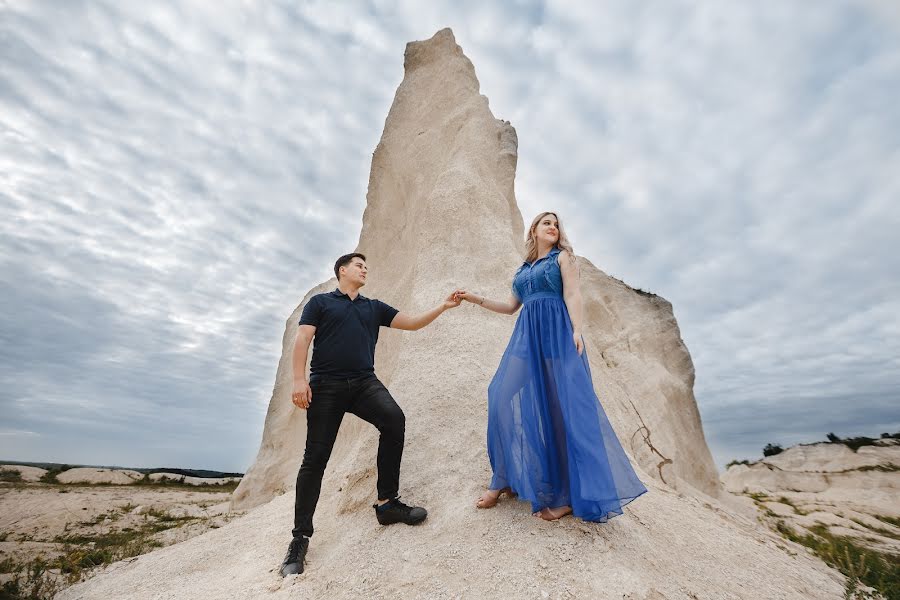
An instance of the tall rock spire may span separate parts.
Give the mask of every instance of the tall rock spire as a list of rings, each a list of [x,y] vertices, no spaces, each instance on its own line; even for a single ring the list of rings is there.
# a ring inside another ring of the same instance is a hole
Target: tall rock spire
[[[513,193],[518,141],[513,126],[493,117],[470,62],[446,28],[426,41],[408,43],[405,54],[405,74],[387,117],[383,134],[373,156],[365,211],[357,251],[366,254],[371,271],[364,295],[381,299],[402,310],[415,311],[432,306],[458,286],[503,299],[509,296],[512,274],[521,262],[525,226]],[[694,371],[668,302],[658,297],[639,293],[581,260],[587,346],[597,391],[624,446],[646,474],[677,488],[685,484],[711,495],[718,495],[718,477],[704,437],[692,391]],[[407,413],[411,435],[403,462],[427,483],[423,465],[434,463],[431,451],[442,452],[439,446],[417,446],[416,433],[430,443],[452,444],[464,438],[471,450],[463,480],[480,480],[485,466],[484,445],[486,389],[515,321],[465,303],[423,331],[412,333],[386,331],[379,342],[375,369]],[[305,414],[291,405],[291,355],[302,303],[288,319],[277,377],[258,457],[233,497],[236,507],[255,506],[292,487],[302,455],[305,436]],[[359,446],[361,439],[373,446],[375,434],[350,417],[336,445],[333,460],[347,459],[345,474],[366,491],[374,484],[371,455]],[[311,291],[305,298],[335,286],[332,279]]]

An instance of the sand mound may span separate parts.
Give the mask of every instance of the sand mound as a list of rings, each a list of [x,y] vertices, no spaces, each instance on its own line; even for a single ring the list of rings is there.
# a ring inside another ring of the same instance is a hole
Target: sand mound
[[[0,465],[0,470],[14,471],[19,473],[23,481],[30,482],[35,482],[39,481],[41,477],[47,473],[47,470],[38,467],[19,465]]]
[[[73,468],[65,471],[57,475],[57,480],[61,483],[91,483],[125,485],[130,484],[143,479],[144,475],[139,472],[131,470],[117,469],[91,468],[84,467],[82,468]]]

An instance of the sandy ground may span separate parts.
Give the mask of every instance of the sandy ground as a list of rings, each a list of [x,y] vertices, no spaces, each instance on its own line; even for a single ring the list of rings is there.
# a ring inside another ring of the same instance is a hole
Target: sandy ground
[[[780,520],[800,533],[823,524],[833,535],[852,538],[858,545],[878,552],[900,556],[900,528],[888,521],[900,518],[900,470],[900,443],[888,439],[877,441],[875,445],[861,447],[855,452],[844,444],[822,442],[793,446],[776,455],[765,458],[750,465],[737,464],[728,468],[722,477],[726,489],[759,512],[759,518],[773,528]]]
[[[37,483],[0,484],[0,562],[10,559],[19,564],[26,564],[40,556],[50,560],[64,552],[65,546],[60,539],[69,536],[95,536],[125,529],[137,530],[162,518],[196,517],[177,521],[176,527],[153,534],[152,539],[164,546],[182,541],[223,525],[234,517],[234,513],[229,514],[230,491],[206,491],[177,486],[134,486],[112,485],[105,486],[65,485],[52,485]],[[7,573],[0,575],[0,582],[13,577]]]
[[[880,519],[875,515],[896,518],[900,517],[900,510],[896,503],[889,509],[880,508],[873,510],[869,504],[844,500],[840,501],[831,500],[819,494],[781,490],[774,493],[756,495],[758,502],[753,503],[760,512],[760,518],[774,529],[777,522],[782,521],[801,534],[818,525],[825,525],[833,535],[853,538],[858,545],[880,552],[900,556],[900,528]]]
[[[64,591],[59,600],[128,597],[133,599],[360,598],[585,598],[643,600],[836,600],[843,597],[843,578],[801,548],[730,512],[648,481],[651,492],[627,507],[625,514],[605,524],[586,523],[570,518],[552,524],[531,517],[526,504],[506,500],[493,510],[478,510],[470,503],[480,489],[475,485],[448,495],[443,487],[435,496],[422,489],[415,496],[431,509],[428,521],[417,527],[378,525],[370,507],[348,508],[326,501],[317,512],[317,528],[304,574],[283,579],[277,574],[289,537],[294,494],[285,494],[214,531],[128,561],[112,564],[89,581]],[[334,490],[334,479],[326,483]]]

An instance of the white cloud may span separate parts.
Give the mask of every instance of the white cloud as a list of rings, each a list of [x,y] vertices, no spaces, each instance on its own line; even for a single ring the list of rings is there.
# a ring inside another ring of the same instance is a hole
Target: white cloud
[[[900,43],[890,3],[784,3],[762,7],[740,2],[620,2],[408,3],[167,3],[150,5],[18,3],[4,5],[0,90],[0,284],[3,288],[1,405],[13,428],[55,433],[55,422],[85,423],[84,414],[113,414],[116,432],[142,431],[162,411],[184,423],[172,439],[202,430],[243,440],[230,457],[194,457],[191,443],[155,451],[129,460],[243,469],[253,457],[278,351],[282,321],[308,288],[329,276],[330,261],[357,242],[370,160],[401,73],[403,45],[449,25],[472,62],[496,116],[512,120],[521,141],[516,193],[526,222],[547,206],[560,211],[579,252],[616,277],[670,299],[697,368],[697,395],[719,463],[730,460],[726,411],[764,411],[769,417],[741,436],[741,448],[765,444],[768,426],[821,392],[824,416],[852,397],[871,422],[897,423],[884,398],[898,390],[900,260],[890,250],[898,242],[900,174]],[[60,436],[57,446],[30,446],[31,458],[52,459],[77,437]],[[40,425],[41,397],[53,398],[58,420]],[[208,417],[209,403],[224,403],[226,414]],[[0,453],[12,458],[16,447],[0,444]],[[106,427],[107,449],[116,440]]]

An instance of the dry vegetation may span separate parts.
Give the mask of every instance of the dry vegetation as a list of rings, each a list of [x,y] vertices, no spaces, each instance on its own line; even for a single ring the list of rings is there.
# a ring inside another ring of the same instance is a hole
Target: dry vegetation
[[[85,484],[62,484],[55,482],[55,477],[43,477],[41,482],[26,482],[14,469],[1,469],[0,474],[0,600],[40,600],[52,598],[59,590],[89,577],[105,565],[122,560],[133,559],[156,548],[172,544],[221,526],[237,515],[228,512],[228,501],[236,483],[193,487],[177,481],[151,482],[147,477],[129,485]]]
[[[832,504],[806,499],[791,499],[784,495],[772,496],[760,492],[743,494],[752,499],[759,510],[759,520],[785,538],[808,548],[828,565],[837,569],[847,577],[846,600],[900,599],[900,556],[897,552],[896,542],[900,541],[900,519],[884,515],[860,513],[846,509],[838,509]],[[840,520],[827,523],[814,519],[817,513],[824,519],[832,514]],[[790,507],[790,513],[779,509],[780,505]],[[813,515],[812,521],[794,517],[807,517]],[[853,528],[847,528],[847,520]]]

